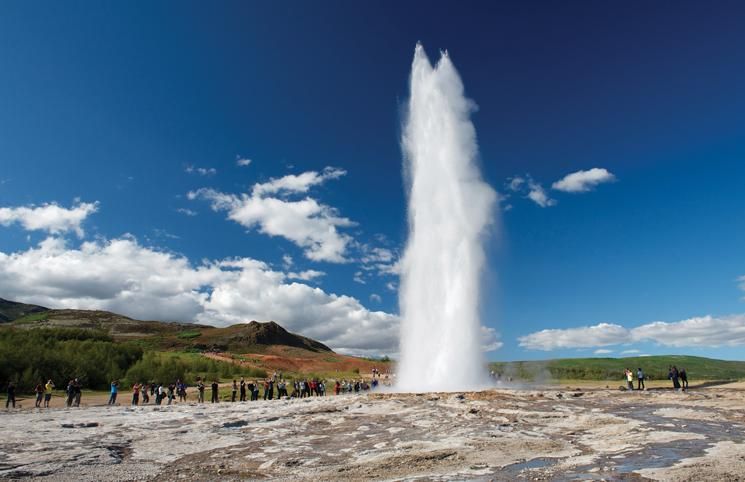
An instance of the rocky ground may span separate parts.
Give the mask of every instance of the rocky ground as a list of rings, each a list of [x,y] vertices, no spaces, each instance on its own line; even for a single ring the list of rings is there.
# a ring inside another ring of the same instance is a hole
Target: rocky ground
[[[552,389],[548,390],[497,390],[458,394],[376,394],[234,404],[131,407],[122,406],[73,409],[29,410],[0,413],[0,479],[99,480],[227,480],[271,478],[282,480],[686,480],[745,480],[745,391],[734,386],[678,392],[666,391],[626,392],[607,390]]]

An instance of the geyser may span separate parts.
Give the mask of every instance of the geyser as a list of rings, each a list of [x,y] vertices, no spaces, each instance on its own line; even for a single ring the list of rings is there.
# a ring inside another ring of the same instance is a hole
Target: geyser
[[[420,43],[415,50],[410,80],[410,95],[402,139],[404,155],[404,175],[408,189],[409,238],[403,258],[399,296],[402,323],[397,387],[406,391],[449,391],[481,388],[488,382],[480,344],[479,298],[480,278],[485,262],[483,245],[486,229],[492,221],[496,192],[482,180],[478,164],[478,149],[475,130],[469,117],[475,106],[464,94],[463,84],[447,53],[443,53],[434,69]]]

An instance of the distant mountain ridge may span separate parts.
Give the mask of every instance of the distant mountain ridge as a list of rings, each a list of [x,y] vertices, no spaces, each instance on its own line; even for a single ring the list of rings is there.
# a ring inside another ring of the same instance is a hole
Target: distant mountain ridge
[[[0,299],[0,327],[23,329],[70,328],[102,331],[119,341],[138,340],[155,348],[166,349],[193,349],[201,351],[228,351],[236,353],[262,352],[271,346],[280,345],[316,352],[333,352],[329,347],[315,340],[289,332],[274,321],[264,322],[253,321],[220,328],[201,324],[137,320],[108,311],[92,310],[52,309]]]
[[[16,302],[0,298],[0,323],[9,322],[22,317],[35,313],[40,313],[48,311],[48,308],[41,306]]]

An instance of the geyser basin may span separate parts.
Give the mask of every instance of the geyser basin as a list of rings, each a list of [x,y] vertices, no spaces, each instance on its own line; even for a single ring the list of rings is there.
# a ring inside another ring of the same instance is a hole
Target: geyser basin
[[[496,192],[482,180],[478,165],[478,151],[475,129],[469,118],[475,104],[464,96],[463,84],[447,53],[442,53],[436,67],[432,66],[422,46],[417,44],[410,79],[410,96],[403,134],[404,172],[409,191],[408,202],[409,237],[402,261],[401,284],[399,294],[402,319],[397,388],[403,391],[444,391],[480,389],[488,385],[480,343],[479,298],[480,278],[485,262],[483,243],[486,229],[492,221]]]

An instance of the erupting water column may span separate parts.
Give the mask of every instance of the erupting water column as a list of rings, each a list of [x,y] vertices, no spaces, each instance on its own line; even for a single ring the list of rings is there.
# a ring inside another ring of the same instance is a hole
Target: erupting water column
[[[487,377],[480,345],[479,296],[480,278],[485,262],[483,243],[486,229],[492,221],[496,192],[482,180],[477,162],[478,152],[475,129],[469,117],[475,105],[464,96],[463,84],[447,53],[443,53],[433,69],[422,46],[417,44],[410,79],[410,96],[402,141],[404,154],[404,176],[409,189],[408,205],[409,237],[402,263],[401,284],[399,293],[402,324],[397,386],[404,391],[449,391],[480,388],[486,384]]]

